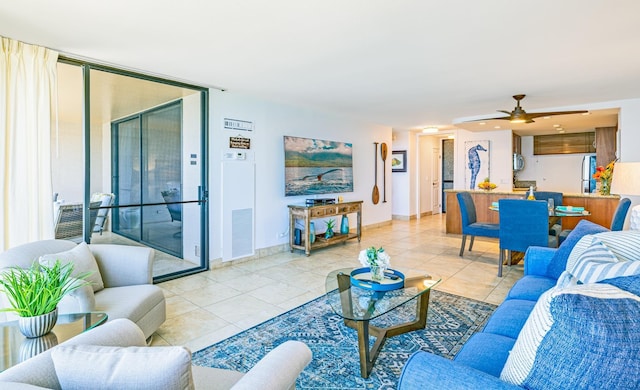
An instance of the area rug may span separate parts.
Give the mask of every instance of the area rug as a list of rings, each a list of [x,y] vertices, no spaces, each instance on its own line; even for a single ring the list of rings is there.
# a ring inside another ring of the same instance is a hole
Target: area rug
[[[230,369],[245,372],[255,365],[263,356],[278,345],[288,340],[298,340],[307,344],[313,353],[312,361],[300,375],[296,384],[296,389],[395,389],[404,364],[412,353],[421,350],[452,358],[470,336],[481,328],[497,306],[478,301],[438,291],[431,291],[426,328],[387,339],[368,379],[360,377],[360,370],[356,331],[344,325],[342,318],[335,314],[323,296],[227,339],[194,353],[192,360],[194,365]],[[415,299],[401,307],[372,321],[372,325],[383,326],[404,321],[415,317]]]

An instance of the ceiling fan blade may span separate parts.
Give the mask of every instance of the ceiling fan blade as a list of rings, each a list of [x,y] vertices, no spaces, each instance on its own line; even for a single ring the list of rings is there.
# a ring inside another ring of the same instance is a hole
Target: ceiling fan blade
[[[561,111],[551,112],[531,113],[527,113],[528,118],[535,118],[549,116],[559,115],[578,114],[586,113],[589,111],[583,110],[579,110],[575,111]]]
[[[506,114],[511,116],[512,114],[512,112],[504,110],[496,110],[496,111],[505,113]]]
[[[508,117],[495,117],[491,118],[487,118],[472,120],[470,120],[462,122],[462,123],[473,122],[480,122],[494,120],[509,120],[512,118]]]

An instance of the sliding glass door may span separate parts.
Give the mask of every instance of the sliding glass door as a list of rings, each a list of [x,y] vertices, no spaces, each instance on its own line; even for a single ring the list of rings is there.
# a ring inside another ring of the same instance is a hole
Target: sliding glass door
[[[207,152],[208,90],[203,88],[63,58],[59,66],[59,129],[54,136],[54,192],[58,192],[63,201],[77,203],[85,209],[83,241],[93,243],[147,246],[155,249],[153,269],[154,281],[161,281],[207,269]]]
[[[162,107],[152,109],[113,123],[112,128],[113,181],[112,186],[118,199],[119,213],[114,216],[114,232],[142,243],[162,250],[169,254],[182,258],[183,254],[182,211],[182,149],[181,144],[182,126],[182,102],[178,101]]]

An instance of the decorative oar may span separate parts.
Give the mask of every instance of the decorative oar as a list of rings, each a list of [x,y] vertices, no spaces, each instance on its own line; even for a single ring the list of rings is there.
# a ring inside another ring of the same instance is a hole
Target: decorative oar
[[[377,184],[377,156],[378,142],[374,142],[374,166],[375,174],[374,185],[372,195],[372,201],[374,205],[378,204],[380,196],[379,191]]]
[[[383,203],[386,203],[386,163],[387,153],[388,151],[386,143],[382,143],[381,146],[381,155],[383,163]]]

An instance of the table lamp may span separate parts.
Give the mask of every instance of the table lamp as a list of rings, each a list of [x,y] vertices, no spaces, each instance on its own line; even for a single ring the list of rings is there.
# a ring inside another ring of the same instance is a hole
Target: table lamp
[[[640,195],[640,162],[620,162],[615,164],[611,187],[611,193],[633,196],[636,195]],[[630,224],[629,228],[632,230],[640,230],[640,205],[636,205],[631,209]]]

